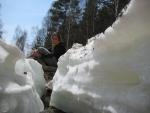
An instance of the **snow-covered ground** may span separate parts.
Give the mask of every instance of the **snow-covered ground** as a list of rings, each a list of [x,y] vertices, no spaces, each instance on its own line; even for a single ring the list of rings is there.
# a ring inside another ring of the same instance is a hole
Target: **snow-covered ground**
[[[86,46],[82,46],[77,44],[72,47],[66,54],[59,59],[58,68],[54,77],[53,82],[53,90],[50,105],[54,106],[65,111],[69,113],[150,113],[150,48],[150,0],[132,0],[128,7],[123,16],[116,21],[113,26],[107,29],[104,34],[99,34],[89,40],[88,44]]]
[[[19,49],[11,45],[9,45],[1,41],[0,42],[0,113],[38,113],[43,110],[43,104],[41,100],[40,101],[40,97],[43,93],[45,85],[45,79],[44,81],[42,66],[38,63],[35,61],[31,59],[25,59],[24,55],[19,50]]]

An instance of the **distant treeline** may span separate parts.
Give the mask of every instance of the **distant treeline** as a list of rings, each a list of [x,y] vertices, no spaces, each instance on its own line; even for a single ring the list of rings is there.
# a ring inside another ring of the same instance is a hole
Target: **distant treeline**
[[[117,19],[117,17],[121,15],[121,12],[124,7],[131,1],[129,0],[60,0],[53,2],[52,7],[51,5],[46,15],[42,24],[42,28],[37,31],[39,32],[36,32],[35,40],[33,44],[33,48],[37,48],[39,46],[44,46],[47,48],[51,48],[51,41],[50,37],[53,32],[59,32],[61,36],[61,37],[65,44],[67,49],[69,49],[73,44],[74,43],[80,43],[84,45],[86,44],[87,40],[88,39],[96,34],[103,32],[104,32],[107,27],[111,26],[113,22]]]

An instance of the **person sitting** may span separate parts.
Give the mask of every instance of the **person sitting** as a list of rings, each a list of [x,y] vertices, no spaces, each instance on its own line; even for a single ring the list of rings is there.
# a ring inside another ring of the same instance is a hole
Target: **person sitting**
[[[57,64],[59,57],[65,53],[66,51],[64,44],[61,42],[61,38],[59,34],[58,33],[54,33],[51,38],[52,44],[52,52],[49,54],[42,55],[43,58],[52,58],[53,62],[48,61],[51,59],[47,59],[47,61],[48,65],[53,66],[57,66]]]
[[[62,43],[60,35],[58,33],[54,33],[54,35],[53,33],[51,37],[52,45],[52,52],[49,52],[51,51],[43,47],[40,47],[32,52],[31,57],[38,61],[41,65],[42,64],[43,69],[45,73],[47,72],[51,72],[55,73],[55,72],[57,68],[57,64],[59,57],[65,53],[66,51],[64,44]]]

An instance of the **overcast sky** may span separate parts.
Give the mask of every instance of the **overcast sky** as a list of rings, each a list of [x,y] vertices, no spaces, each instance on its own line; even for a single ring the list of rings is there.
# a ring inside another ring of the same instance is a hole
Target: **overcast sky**
[[[0,0],[1,5],[2,3],[1,12],[1,17],[2,19],[4,32],[3,37],[9,41],[11,41],[14,34],[14,32],[15,28],[19,25],[24,31],[24,29],[27,30],[28,34],[28,38],[31,38],[31,28],[34,26],[38,26],[40,27],[42,23],[43,18],[46,14],[49,8],[54,0]],[[29,40],[31,39],[27,39]]]

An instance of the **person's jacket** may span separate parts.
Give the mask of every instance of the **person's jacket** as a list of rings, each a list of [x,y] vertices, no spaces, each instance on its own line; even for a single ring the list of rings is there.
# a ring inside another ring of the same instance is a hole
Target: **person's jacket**
[[[64,54],[66,51],[65,47],[63,43],[60,43],[54,47],[53,52],[54,58],[55,56],[57,60],[58,60],[60,56]]]
[[[64,44],[62,42],[60,43],[54,47],[53,51],[51,51],[53,52],[47,55],[44,55],[44,57],[55,57],[57,60],[58,62],[59,57],[65,53],[66,51]]]

